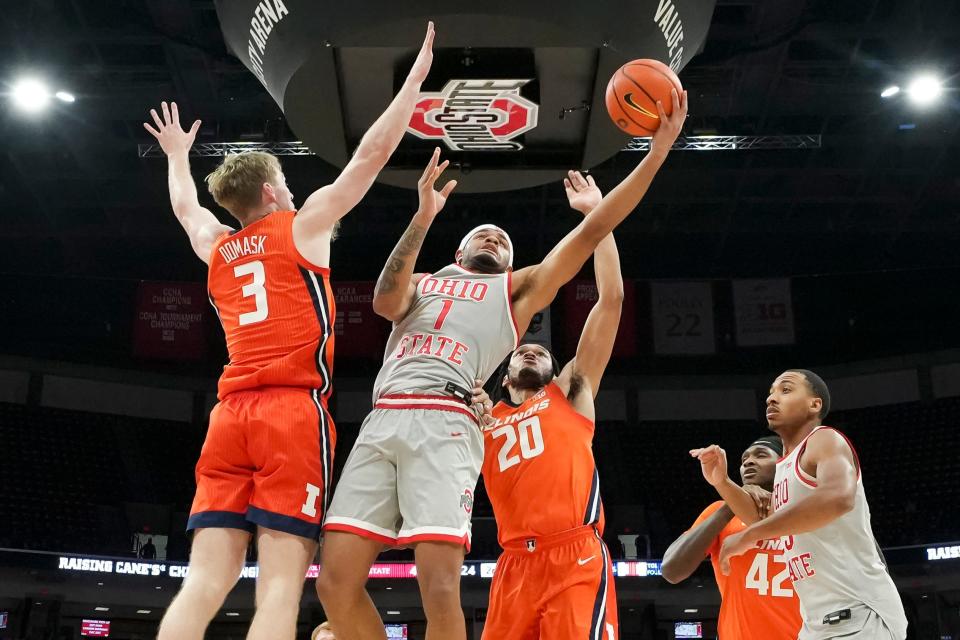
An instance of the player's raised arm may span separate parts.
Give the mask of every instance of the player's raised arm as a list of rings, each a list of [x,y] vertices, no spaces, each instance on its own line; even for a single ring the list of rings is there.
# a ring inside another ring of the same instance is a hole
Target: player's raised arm
[[[297,218],[307,233],[321,233],[331,230],[336,222],[357,205],[369,189],[399,144],[413,113],[422,82],[426,79],[433,59],[432,47],[434,38],[434,25],[429,21],[426,35],[419,53],[402,87],[385,111],[369,128],[349,161],[337,179],[331,184],[323,187],[310,195],[299,210]]]
[[[759,507],[753,496],[742,487],[738,485],[729,478],[727,471],[727,459],[725,451],[716,444],[703,448],[691,450],[689,455],[699,460],[704,477],[717,491],[720,496],[738,518],[748,525],[754,523],[762,519]]]
[[[540,264],[522,269],[515,274],[513,295],[514,311],[520,328],[525,329],[534,314],[548,305],[554,298],[559,288],[574,277],[602,240],[634,210],[646,192],[658,170],[663,164],[671,147],[679,134],[687,113],[687,94],[679,95],[672,89],[673,110],[669,117],[658,101],[660,125],[652,140],[650,151],[639,165],[593,209],[589,215],[554,248]]]
[[[200,120],[195,120],[188,132],[184,131],[180,124],[178,108],[175,102],[169,104],[161,102],[162,119],[155,109],[151,109],[150,113],[156,128],[145,122],[143,127],[157,139],[168,160],[168,185],[171,203],[175,215],[187,233],[193,249],[200,259],[207,263],[214,243],[219,236],[232,229],[221,223],[212,212],[200,204],[195,183],[191,174],[188,155],[200,125]]]
[[[578,379],[591,399],[595,398],[599,389],[600,381],[611,356],[620,321],[623,297],[623,283],[617,247],[612,232],[602,240],[594,252],[594,267],[598,294],[598,298],[585,323],[574,359],[569,362],[560,373],[558,384],[569,393],[571,380]],[[570,206],[587,216],[599,203],[603,196],[591,175],[584,178],[580,172],[570,171],[569,177],[563,181]]]
[[[390,255],[377,281],[373,301],[374,312],[390,321],[397,321],[405,316],[413,299],[417,282],[413,275],[415,263],[427,232],[436,216],[442,209],[448,197],[457,184],[455,179],[450,181],[438,192],[434,187],[437,180],[449,164],[448,160],[440,161],[440,150],[436,148],[423,174],[418,182],[419,207],[408,227]]]
[[[776,512],[726,540],[721,551],[721,567],[725,574],[729,571],[729,558],[741,554],[758,541],[814,531],[827,525],[852,510],[855,505],[859,470],[851,449],[844,438],[834,430],[821,429],[809,437],[802,459],[805,467],[815,469],[817,485],[811,496]],[[795,464],[801,464],[800,458]]]

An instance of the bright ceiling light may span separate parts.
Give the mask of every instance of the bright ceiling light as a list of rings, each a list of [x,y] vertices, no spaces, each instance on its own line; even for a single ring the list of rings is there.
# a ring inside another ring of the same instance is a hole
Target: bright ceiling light
[[[699,609],[695,608],[686,608],[688,609],[684,609],[684,613],[697,613]]]
[[[60,100],[67,103],[71,103],[75,102],[76,98],[73,94],[63,90],[55,92],[55,97]]]
[[[12,97],[14,104],[22,110],[29,112],[37,112],[46,107],[49,102],[51,95],[46,85],[37,79],[27,78],[18,81],[13,85]]]
[[[138,609],[136,613],[141,614],[150,614],[152,610]]]
[[[229,617],[235,617],[239,616],[239,613],[237,612],[226,612],[225,615]]]
[[[95,606],[95,611],[102,612],[110,611],[108,607],[97,606],[96,608]]]
[[[388,610],[387,613],[389,615],[400,615],[401,612],[397,610]]]
[[[912,81],[907,89],[907,93],[912,101],[916,104],[922,106],[928,105],[936,101],[942,92],[942,87],[939,79],[931,75],[922,75],[917,77]]]
[[[884,89],[880,94],[882,98],[888,98],[894,96],[900,92],[900,87],[896,85],[892,85]]]

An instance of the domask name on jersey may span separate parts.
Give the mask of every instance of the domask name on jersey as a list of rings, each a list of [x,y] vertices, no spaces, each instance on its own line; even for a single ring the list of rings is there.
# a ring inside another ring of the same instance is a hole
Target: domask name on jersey
[[[265,254],[264,243],[268,236],[258,235],[252,235],[227,241],[217,249],[227,264],[236,259],[250,255]]]

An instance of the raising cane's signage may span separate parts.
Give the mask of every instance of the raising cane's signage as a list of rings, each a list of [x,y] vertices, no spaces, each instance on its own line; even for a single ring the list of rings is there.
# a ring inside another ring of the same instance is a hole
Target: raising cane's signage
[[[451,151],[520,151],[524,146],[513,139],[537,126],[538,105],[520,95],[520,89],[532,80],[455,79],[448,81],[440,92],[425,92],[421,94],[407,130],[421,139],[442,140]]]

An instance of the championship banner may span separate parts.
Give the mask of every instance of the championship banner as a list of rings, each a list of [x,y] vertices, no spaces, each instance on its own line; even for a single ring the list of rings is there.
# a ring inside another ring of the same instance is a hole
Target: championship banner
[[[551,311],[549,306],[533,315],[527,331],[520,340],[520,344],[533,343],[540,345],[551,351],[552,351]]]
[[[653,282],[651,286],[651,304],[654,339],[654,349],[657,354],[672,355],[697,355],[712,354],[716,352],[714,325],[712,286],[710,282]]]
[[[791,283],[789,279],[751,279],[751,280],[733,280],[733,298],[736,320],[736,339],[739,346],[793,345],[795,339],[795,333],[791,291]]]
[[[588,316],[598,299],[598,290],[594,280],[574,280],[563,287],[562,296],[564,307],[565,344],[567,353],[574,354]],[[634,281],[623,281],[624,295],[620,322],[613,349],[613,357],[631,357],[637,354],[637,343],[635,291]]]
[[[382,357],[391,324],[373,312],[372,301],[375,285],[374,281],[344,281],[331,284],[336,306],[335,334],[337,356],[352,358],[371,358],[378,359]]]
[[[209,299],[204,285],[200,283],[162,282],[145,282],[140,282],[133,332],[133,352],[136,357],[158,359],[185,360],[199,360],[206,354],[206,343],[204,325],[209,306]]]

